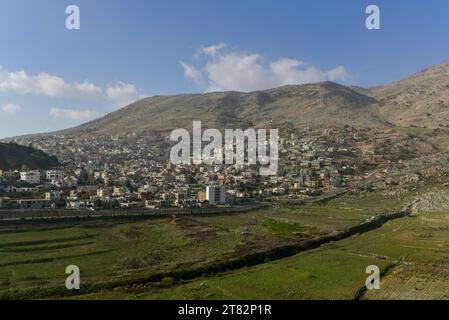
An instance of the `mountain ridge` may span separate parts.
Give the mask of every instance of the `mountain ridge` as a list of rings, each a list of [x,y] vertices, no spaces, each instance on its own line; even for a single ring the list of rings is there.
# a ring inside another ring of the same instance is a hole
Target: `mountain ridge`
[[[356,125],[365,126],[385,126],[373,106],[378,103],[375,99],[357,92],[348,87],[332,82],[317,83],[300,85],[288,85],[276,88],[251,92],[240,92],[236,91],[216,92],[201,94],[183,94],[172,96],[157,96],[145,98],[100,118],[76,127],[56,132],[56,134],[125,134],[134,133],[138,134],[154,132],[166,133],[176,128],[190,128],[193,120],[202,120],[206,127],[221,128],[234,128],[247,127],[252,125],[265,126],[272,122],[279,124],[287,122],[296,125],[344,125],[349,122]]]
[[[449,127],[449,60],[442,63],[426,68],[404,79],[381,86],[370,88],[368,94],[379,101],[379,112],[392,123],[399,126],[408,127],[412,126],[435,129],[442,127]]]
[[[164,135],[176,128],[191,128],[192,120],[201,120],[206,128],[243,128],[252,126],[289,125],[296,127],[305,126],[343,126],[348,125],[356,127],[417,127],[434,129],[449,127],[449,61],[444,62],[427,68],[401,80],[378,86],[367,88],[347,86],[329,81],[297,85],[287,85],[275,88],[250,92],[233,91],[152,96],[137,101],[104,116],[72,128],[43,134],[41,135]]]

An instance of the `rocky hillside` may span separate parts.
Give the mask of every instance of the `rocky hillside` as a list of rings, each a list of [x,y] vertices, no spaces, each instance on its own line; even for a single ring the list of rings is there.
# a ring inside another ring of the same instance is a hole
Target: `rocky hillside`
[[[166,133],[176,128],[192,128],[192,120],[202,120],[203,127],[220,128],[244,128],[250,126],[263,126],[271,122],[280,125],[288,123],[294,126],[307,125],[312,126],[319,125],[326,126],[346,124],[363,127],[374,127],[385,126],[378,114],[376,100],[342,85],[330,82],[292,86],[286,86],[269,90],[246,93],[236,92],[224,92],[168,96],[157,96],[141,100],[104,117],[85,124],[59,133],[73,135],[103,135],[136,133],[137,135],[157,132]]]
[[[203,94],[186,94],[171,96],[156,96],[143,99],[105,116],[77,127],[45,135],[57,134],[78,136],[105,135],[124,135],[156,137],[167,134],[175,128],[191,128],[193,120],[201,120],[204,128],[232,128],[263,127],[269,124],[276,128],[310,126],[319,126],[324,127],[349,125],[353,127],[391,129],[392,135],[397,133],[410,137],[410,144],[424,143],[441,150],[449,150],[449,61],[429,68],[403,80],[382,86],[370,88],[350,87],[330,82],[300,85],[291,85],[267,90],[246,93],[240,92],[218,92]]]
[[[414,126],[424,128],[442,128],[449,127],[449,61],[426,69],[412,76],[397,82],[373,88],[363,92],[379,101],[380,111],[384,118],[397,125],[404,126]]]

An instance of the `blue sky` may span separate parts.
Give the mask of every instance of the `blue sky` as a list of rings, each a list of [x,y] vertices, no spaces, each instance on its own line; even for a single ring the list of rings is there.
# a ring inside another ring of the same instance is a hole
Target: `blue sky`
[[[371,86],[400,79],[429,66],[449,59],[449,0],[419,0],[372,1],[356,0],[301,1],[231,0],[224,1],[208,0],[161,1],[147,0],[0,0],[0,137],[54,130],[73,126],[110,112],[129,102],[145,96],[221,90],[239,90],[246,91],[284,84],[328,80],[364,86]],[[365,26],[365,8],[372,3],[380,7],[381,13],[381,30],[367,30]],[[69,31],[65,27],[65,8],[72,4],[78,5],[81,12],[81,29]]]

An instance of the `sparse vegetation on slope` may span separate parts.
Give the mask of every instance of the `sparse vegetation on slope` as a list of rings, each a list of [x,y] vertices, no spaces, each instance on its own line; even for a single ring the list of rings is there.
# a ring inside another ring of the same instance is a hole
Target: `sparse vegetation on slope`
[[[28,169],[45,169],[60,165],[56,157],[50,156],[44,152],[36,149],[30,146],[20,146],[16,144],[12,143],[0,143],[0,169],[4,170],[19,169],[27,168]]]
[[[223,92],[169,96],[157,96],[141,100],[103,117],[75,128],[62,131],[61,134],[75,135],[82,135],[93,134],[102,135],[135,133],[137,135],[152,133],[167,133],[177,128],[191,128],[193,120],[201,120],[205,128],[243,128],[251,126],[257,126],[262,127],[272,122],[277,125],[288,123],[293,126],[306,125],[330,126],[335,125],[350,125],[364,127],[378,127],[384,125],[377,114],[376,107],[376,100],[342,85],[330,82],[323,83],[286,86],[269,90],[246,93],[240,92]]]

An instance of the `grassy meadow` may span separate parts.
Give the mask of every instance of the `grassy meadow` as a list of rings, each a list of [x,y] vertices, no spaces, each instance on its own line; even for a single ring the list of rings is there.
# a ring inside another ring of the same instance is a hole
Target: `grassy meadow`
[[[200,278],[169,288],[158,288],[130,293],[108,293],[87,295],[82,298],[173,299],[352,299],[363,285],[367,276],[365,270],[368,265],[375,265],[384,270],[389,267],[389,272],[382,276],[380,290],[367,290],[361,299],[448,299],[447,283],[449,283],[449,213],[424,213],[418,217],[410,217],[388,222],[381,228],[284,259],[226,273],[216,276]]]
[[[327,244],[321,248],[252,267],[243,268],[202,277],[193,277],[188,281],[183,281],[182,275],[195,269],[247,255],[256,252],[261,252],[319,237],[360,223],[378,214],[400,210],[405,205],[406,198],[383,196],[378,192],[348,194],[325,203],[265,209],[241,214],[194,217],[175,217],[141,220],[96,220],[86,221],[0,225],[0,298],[6,299],[49,298],[78,298],[87,299],[118,298],[164,299],[181,298],[304,299],[351,299],[364,282],[366,266],[373,263],[384,269],[395,259],[408,254],[408,249],[393,247],[390,239],[382,240],[378,233],[381,229],[338,242]],[[76,265],[80,268],[82,290],[78,292],[68,291],[65,287],[65,268],[69,265]],[[172,277],[171,273],[176,273],[179,277]]]

